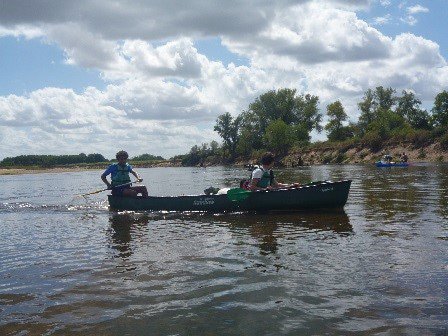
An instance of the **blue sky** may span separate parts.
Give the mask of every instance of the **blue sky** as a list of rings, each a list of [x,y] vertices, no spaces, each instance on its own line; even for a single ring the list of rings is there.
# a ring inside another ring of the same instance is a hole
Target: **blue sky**
[[[300,93],[311,93],[319,96],[323,114],[326,104],[340,99],[352,120],[358,117],[357,103],[367,89],[380,85],[393,87],[398,91],[413,90],[429,110],[436,94],[448,88],[448,45],[446,17],[448,13],[448,1],[330,0],[326,1],[306,0],[270,2],[262,0],[230,1],[224,8],[222,2],[193,0],[187,3],[150,1],[129,5],[127,1],[83,0],[75,3],[22,0],[4,2],[0,18],[0,158],[24,154],[70,154],[99,152],[111,158],[117,149],[109,139],[118,138],[121,146],[136,154],[149,153],[166,157],[187,152],[191,146],[220,139],[212,129],[217,116],[227,111],[237,116],[256,97],[268,90],[286,87],[295,88]],[[315,134],[314,139],[325,139],[325,134]]]
[[[101,89],[105,89],[105,83],[101,79],[100,72],[94,69],[87,69],[76,66],[65,64],[64,59],[64,52],[57,45],[44,43],[41,39],[26,40],[22,38],[10,37],[0,38],[0,48],[1,52],[0,65],[0,70],[2,74],[0,78],[0,95],[7,95],[11,94],[20,95],[24,95],[35,90],[45,87],[50,87],[72,88],[77,92],[82,92],[86,86],[94,86]]]

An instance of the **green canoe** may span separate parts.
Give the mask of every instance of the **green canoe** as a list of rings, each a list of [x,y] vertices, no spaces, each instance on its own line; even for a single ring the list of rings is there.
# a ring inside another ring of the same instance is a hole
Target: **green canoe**
[[[238,194],[206,195],[162,197],[156,197],[152,196],[145,198],[141,197],[133,198],[108,195],[108,199],[111,210],[150,211],[190,211],[215,212],[248,211],[296,211],[318,209],[329,209],[342,208],[346,203],[348,196],[351,183],[351,180],[343,180],[341,181],[320,181],[292,189],[284,189],[280,190],[251,192],[242,190]]]

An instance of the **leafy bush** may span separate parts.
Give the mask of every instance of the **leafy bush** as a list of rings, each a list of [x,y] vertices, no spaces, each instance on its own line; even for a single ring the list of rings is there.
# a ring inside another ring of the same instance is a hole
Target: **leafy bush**
[[[341,153],[339,153],[334,160],[335,163],[343,163],[347,158],[345,154]]]
[[[322,160],[322,161],[323,164],[327,164],[331,162],[332,160],[332,159],[331,155],[325,155]]]
[[[440,142],[440,143],[442,150],[448,150],[448,133],[447,133],[441,137]]]
[[[149,154],[143,154],[132,158],[132,161],[160,161],[165,160],[163,157],[159,156],[157,156]]]
[[[423,148],[422,147],[419,151],[419,153],[417,157],[419,159],[424,159],[426,156],[426,154]]]
[[[373,131],[369,131],[371,132],[366,133],[363,138],[362,141],[363,145],[369,148],[374,152],[378,152],[383,146],[383,139],[380,135],[379,132]]]
[[[433,139],[430,131],[424,130],[415,130],[415,131],[410,134],[409,133],[408,140],[411,141],[415,148],[419,148],[424,147],[432,143]]]

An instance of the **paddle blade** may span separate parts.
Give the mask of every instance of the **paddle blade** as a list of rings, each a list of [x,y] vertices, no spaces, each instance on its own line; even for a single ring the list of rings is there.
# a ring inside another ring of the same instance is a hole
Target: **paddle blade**
[[[103,190],[98,190],[91,192],[83,194],[76,195],[75,197],[84,197],[90,195],[97,194],[101,192],[109,190],[110,189],[101,189]]]
[[[229,200],[234,201],[241,201],[247,199],[252,192],[241,188],[234,188],[227,191],[227,196]]]

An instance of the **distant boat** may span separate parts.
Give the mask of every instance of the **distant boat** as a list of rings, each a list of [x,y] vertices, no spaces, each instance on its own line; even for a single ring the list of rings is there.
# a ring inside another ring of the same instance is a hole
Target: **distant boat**
[[[377,167],[408,167],[409,165],[409,163],[407,162],[387,162],[379,161],[375,163]]]

